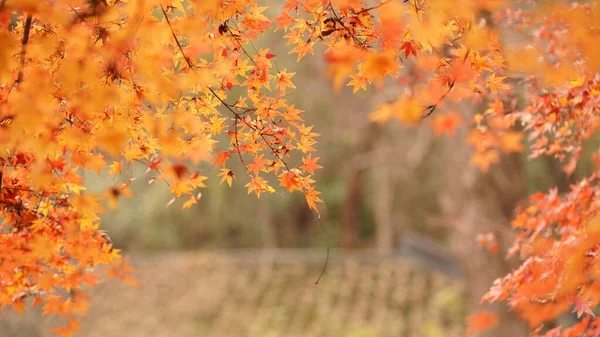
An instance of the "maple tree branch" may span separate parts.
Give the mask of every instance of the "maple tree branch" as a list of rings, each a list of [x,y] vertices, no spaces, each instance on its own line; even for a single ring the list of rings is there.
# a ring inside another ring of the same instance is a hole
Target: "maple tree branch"
[[[242,29],[236,27],[236,29],[240,34],[245,36],[247,40],[246,42],[251,46],[256,54],[259,54],[259,52],[255,46],[252,42],[250,38],[249,39],[245,33],[244,33]],[[279,72],[279,69],[276,62],[272,61],[274,62],[272,62],[278,72]],[[246,53],[253,63],[255,63],[255,61]],[[227,28],[231,29],[230,27]],[[232,23],[235,24],[235,23],[236,22]]]
[[[433,47],[433,45],[428,39],[427,43],[428,42],[431,48],[438,56],[442,61],[448,65],[450,65],[449,61],[443,56],[441,54],[437,49],[438,48]]]
[[[393,0],[389,0],[387,1],[382,2],[378,5],[376,5],[362,10],[355,13],[357,15],[367,12],[371,11],[371,10],[379,8],[391,2]]]
[[[237,36],[233,33],[229,27],[225,25],[226,30],[228,31],[238,44],[246,56],[251,60],[254,65],[258,67],[257,63],[255,61],[252,57],[246,50],[243,46],[241,42],[239,40]]]
[[[445,99],[452,90],[453,89],[455,84],[454,79],[451,83],[450,81],[449,87],[445,93],[440,97],[436,103],[427,107],[424,111],[428,111],[422,117],[422,118],[426,118],[432,114],[437,108],[441,102]]]
[[[4,164],[4,158],[0,158],[0,190],[2,187],[3,180]]]
[[[356,35],[349,30],[343,21],[337,14],[330,0],[327,7],[329,7],[331,11],[331,12],[335,19],[349,35],[362,49],[366,50],[369,48],[365,44],[356,37]]]
[[[239,158],[247,172],[249,172],[249,170],[242,156],[239,145],[239,141],[238,124],[238,119],[241,117],[237,116],[236,115],[234,124],[235,126],[235,145],[238,155]]]
[[[419,22],[419,11],[423,9],[417,5],[417,0],[413,0],[413,2],[411,2],[408,0],[404,0],[404,3],[408,3],[414,6],[416,17]]]
[[[24,66],[25,66],[26,49],[29,39],[32,22],[32,14],[28,14],[26,20],[21,44],[20,59],[19,69],[17,78],[14,85],[16,85],[22,81],[23,77]]]
[[[322,226],[320,226],[320,232],[323,236],[325,238],[326,244],[326,258],[319,276],[318,277],[315,283],[317,285],[325,273],[329,263],[330,253],[330,246],[329,239],[325,232],[324,231]],[[320,214],[318,216],[320,221]]]
[[[183,50],[183,48],[173,29],[171,22],[162,4],[160,4],[160,7],[167,24],[168,24],[171,33],[184,59],[188,65],[191,70],[193,71],[193,66],[190,59],[186,56]]]
[[[449,87],[445,93],[440,97],[436,103],[425,108],[425,113],[422,117],[422,118],[426,118],[432,114],[436,110],[439,105],[450,93],[454,87],[455,85],[455,81],[454,79],[449,83]],[[463,58],[462,63],[466,62],[471,50],[469,46],[469,48]]]
[[[181,44],[174,31],[170,20],[164,8],[161,3],[160,7],[164,17],[170,29],[172,35],[183,57],[188,65],[190,70],[195,71],[190,59],[186,56],[184,52]],[[255,131],[259,131],[254,127],[252,126],[243,119],[241,118],[241,114],[237,112],[227,103],[211,88],[207,86],[207,88],[212,95],[218,100],[231,112],[235,115],[235,117],[240,119],[248,126]],[[263,140],[271,150],[272,152],[288,171],[290,170],[286,162],[281,158],[277,152],[271,145],[265,137],[259,132],[260,135]],[[251,61],[253,59],[246,53],[250,57]]]

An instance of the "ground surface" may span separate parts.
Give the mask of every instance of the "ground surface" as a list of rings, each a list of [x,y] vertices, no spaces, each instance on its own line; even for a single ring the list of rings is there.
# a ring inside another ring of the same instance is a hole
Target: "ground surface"
[[[125,336],[132,337],[195,337],[199,336],[224,337],[306,337],[445,336],[462,336],[464,315],[461,297],[461,282],[438,272],[421,268],[415,263],[404,257],[382,257],[372,253],[332,254],[327,270],[318,285],[314,285],[325,260],[325,250],[307,251],[277,251],[197,252],[139,254],[132,257],[140,287],[135,288],[116,282],[102,284],[94,291],[93,304],[78,336],[85,337]],[[50,326],[57,323],[49,319],[39,319],[33,312],[21,317],[8,312],[0,325],[0,337],[50,337]]]

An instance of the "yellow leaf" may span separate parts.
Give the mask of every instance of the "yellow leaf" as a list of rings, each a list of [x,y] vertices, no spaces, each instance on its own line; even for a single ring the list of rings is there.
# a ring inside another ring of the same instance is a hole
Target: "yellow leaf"
[[[194,197],[192,197],[186,201],[182,206],[182,209],[191,208],[192,205],[197,204],[197,199]]]
[[[501,82],[506,78],[506,76],[498,77],[497,78],[495,73],[493,73],[489,79],[485,86],[495,93],[498,90],[507,90],[510,88],[505,84]]]
[[[122,169],[123,162],[121,161],[118,162],[114,161],[113,162],[109,167],[109,175],[112,175],[113,177],[121,173]]]

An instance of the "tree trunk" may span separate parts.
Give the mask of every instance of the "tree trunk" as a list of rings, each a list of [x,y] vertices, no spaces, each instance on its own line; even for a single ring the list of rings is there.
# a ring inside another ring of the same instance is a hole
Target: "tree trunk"
[[[507,274],[512,266],[505,259],[505,251],[514,238],[509,228],[509,223],[516,205],[524,195],[522,176],[523,172],[522,161],[518,155],[505,156],[500,163],[492,167],[487,174],[481,173],[479,169],[469,164],[471,149],[464,144],[464,135],[458,135],[454,140],[445,142],[448,146],[445,150],[446,155],[443,163],[445,170],[446,189],[441,198],[442,209],[448,219],[455,225],[450,235],[452,248],[465,274],[469,313],[473,313],[483,309],[492,311],[502,319],[500,325],[481,333],[484,337],[527,336],[527,328],[524,322],[518,320],[515,315],[507,310],[506,302],[492,305],[480,305],[479,302],[482,295],[488,291],[494,280]],[[476,235],[494,232],[500,246],[499,252],[493,253],[479,246],[476,241]]]
[[[344,207],[341,220],[342,229],[341,236],[341,247],[347,249],[353,249],[357,247],[358,241],[359,227],[358,220],[360,213],[360,209],[363,200],[361,183],[364,170],[360,169],[358,170],[353,170],[349,177],[346,198],[344,202]]]
[[[372,197],[372,202],[376,227],[376,244],[377,250],[381,253],[389,253],[394,249],[395,243],[395,236],[393,212],[393,203],[395,182],[391,171],[392,167],[387,161],[389,151],[386,151],[386,142],[379,142],[378,147],[375,151],[374,165],[372,169],[374,193]]]
[[[364,190],[362,184],[362,179],[365,172],[366,166],[355,160],[350,161],[351,166],[348,170],[346,197],[341,217],[341,248],[350,249],[356,248],[358,244],[359,232],[360,227],[358,221],[359,221],[360,211],[363,201]],[[353,158],[370,151],[382,132],[380,126],[371,122],[367,127],[367,129],[358,140],[356,150],[353,154]]]

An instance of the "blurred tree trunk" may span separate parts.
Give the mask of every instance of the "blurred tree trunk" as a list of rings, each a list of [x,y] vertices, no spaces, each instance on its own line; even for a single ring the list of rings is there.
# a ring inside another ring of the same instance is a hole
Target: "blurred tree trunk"
[[[277,242],[276,235],[274,230],[270,207],[270,200],[267,198],[263,198],[258,200],[258,207],[256,212],[258,227],[259,225],[260,234],[263,248],[277,248]]]
[[[465,144],[466,130],[463,126],[457,136],[448,141],[444,141],[446,157],[443,164],[447,189],[441,202],[443,210],[456,226],[450,235],[452,247],[466,276],[468,294],[469,314],[483,309],[492,311],[502,320],[498,326],[482,332],[477,336],[486,337],[528,336],[528,326],[508,310],[506,303],[500,303],[481,305],[480,300],[482,295],[488,291],[494,280],[505,275],[516,265],[516,261],[512,264],[504,258],[506,250],[512,243],[515,237],[509,226],[516,206],[525,196],[524,173],[523,159],[520,154],[502,155],[501,162],[491,167],[488,173],[483,173],[476,167],[469,163],[472,153],[471,147]],[[493,253],[478,245],[476,240],[477,234],[494,233],[499,247],[498,253]],[[488,27],[494,28],[492,14],[487,11],[480,11],[479,16]],[[471,109],[483,108],[483,105],[471,107]],[[469,107],[463,105],[464,110],[468,111]]]
[[[363,201],[362,180],[364,169],[354,169],[350,174],[347,183],[347,192],[341,219],[341,244],[342,248],[351,249],[357,248],[359,227],[358,220],[360,213],[360,208]]]
[[[377,250],[381,253],[389,253],[394,249],[396,232],[394,228],[393,205],[395,181],[392,171],[392,165],[388,162],[389,152],[386,148],[387,142],[383,141],[379,141],[374,152],[373,165],[372,171],[373,177],[374,191],[372,199],[372,204],[376,227],[376,244]]]
[[[442,210],[453,225],[450,236],[452,248],[458,259],[465,274],[469,313],[483,309],[492,311],[501,318],[501,324],[478,335],[488,337],[527,336],[527,328],[524,322],[518,320],[514,314],[508,311],[505,303],[484,306],[479,304],[481,296],[488,291],[494,280],[508,273],[513,268],[505,258],[505,251],[514,238],[509,228],[509,223],[516,205],[524,196],[523,171],[523,163],[519,155],[505,155],[499,164],[492,166],[487,174],[481,173],[479,169],[469,164],[472,149],[464,143],[465,135],[461,134],[448,141],[444,141],[446,155],[442,163],[445,173],[446,189],[441,195]],[[500,246],[499,252],[494,254],[477,245],[476,235],[494,232]]]
[[[346,182],[346,196],[343,207],[341,218],[341,247],[348,249],[356,248],[358,244],[360,224],[359,219],[364,198],[363,179],[367,166],[353,159],[371,150],[382,132],[380,126],[374,123],[369,123],[364,133],[358,138],[356,149],[352,155],[353,160],[349,161],[351,166],[348,170],[348,174]]]

